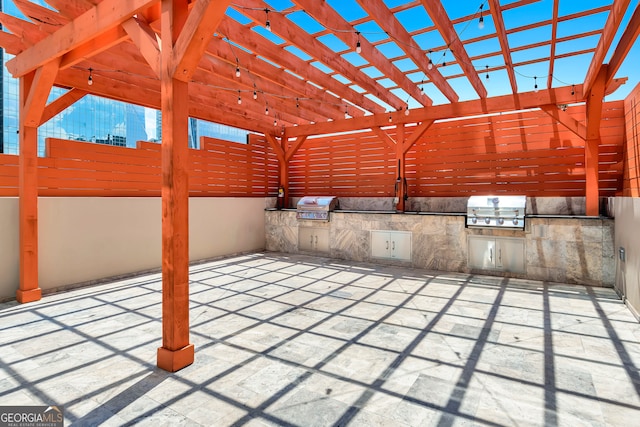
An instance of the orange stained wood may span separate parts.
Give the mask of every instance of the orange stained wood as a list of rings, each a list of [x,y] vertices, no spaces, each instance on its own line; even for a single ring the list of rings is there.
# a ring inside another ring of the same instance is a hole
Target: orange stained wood
[[[551,88],[553,84],[554,68],[556,56],[557,36],[558,24],[559,2],[561,0],[554,0],[553,7],[553,13],[551,29],[551,35],[550,46],[551,52],[549,58],[549,74],[548,72],[546,87]]]
[[[517,83],[514,70],[512,66],[511,50],[508,41],[506,29],[505,27],[499,0],[489,0],[489,7],[496,31],[508,76],[512,91],[514,94],[518,92],[517,87]]]
[[[597,78],[599,78],[600,71],[603,67],[606,54],[607,54],[631,0],[614,0],[612,7],[604,27],[602,36],[599,39],[597,47],[584,80],[584,93],[588,95]]]
[[[16,296],[17,302],[24,303],[35,301],[41,299],[41,291],[38,280],[38,192],[37,161],[37,129],[47,97],[55,76],[50,66],[45,70],[39,69],[20,79],[20,128],[19,186],[19,255],[20,259],[19,286]]]
[[[493,113],[538,107],[542,105],[555,103],[557,104],[578,102],[581,98],[582,85],[571,86],[546,90],[541,90],[537,93],[531,92],[495,97],[479,100],[461,102],[453,104],[445,104],[411,110],[408,116],[403,112],[396,112],[372,115],[359,118],[322,123],[297,126],[289,129],[290,136],[311,135],[319,135],[356,129],[388,126],[390,116],[393,123],[409,123]]]
[[[140,52],[156,75],[160,78],[161,74],[160,47],[155,33],[151,28],[144,17],[138,16],[129,19],[122,23],[122,27],[126,32],[133,42],[138,48]]]
[[[421,92],[417,85],[413,82],[380,51],[369,42],[366,37],[356,34],[356,30],[334,9],[326,2],[319,2],[316,0],[294,0],[306,13],[313,17],[319,22],[331,22],[334,28],[340,30],[335,32],[336,36],[349,46],[356,46],[359,41],[361,50],[360,55],[364,58],[373,66],[389,77],[399,85],[399,87],[421,104],[425,106],[432,105],[432,100],[427,96]],[[398,27],[402,28],[398,22]]]
[[[585,150],[586,182],[586,215],[595,216],[599,215],[599,163],[598,159],[600,139],[600,129],[607,71],[607,67],[603,66],[599,70],[598,76],[594,82],[592,87],[587,96],[587,102],[586,106],[587,110],[587,136]]]
[[[613,54],[612,55],[608,65],[608,73],[605,85],[608,86],[614,77],[640,33],[640,4],[638,4],[617,45]]]
[[[393,34],[399,45],[416,64],[428,77],[431,82],[442,92],[444,96],[452,102],[457,102],[459,98],[457,94],[442,75],[437,67],[429,63],[430,58],[426,57],[421,49],[405,28],[401,24],[395,16],[383,3],[381,0],[357,0],[359,5],[371,15],[381,28],[390,29],[386,32]],[[423,94],[414,98],[424,105],[431,105],[431,100]],[[420,101],[426,97],[426,103]]]
[[[559,109],[557,105],[553,104],[554,105],[544,105],[539,108],[553,118],[558,122],[562,124],[569,130],[581,138],[581,139],[586,140],[587,136],[587,130],[585,126],[581,123],[576,120],[567,113]]]
[[[43,124],[88,94],[88,92],[78,89],[74,88],[62,95],[52,102],[47,105],[44,110],[40,119],[39,125]]]
[[[280,64],[300,76],[304,76],[310,81],[316,82],[323,87],[356,105],[360,106],[368,111],[382,113],[386,110],[382,107],[363,95],[348,87],[340,83],[315,67],[283,48],[264,39],[252,37],[251,32],[236,21],[226,16],[220,24],[219,31],[224,35],[229,35],[233,34],[233,41],[242,45],[254,52],[259,52],[261,56],[274,63]],[[316,99],[322,101],[324,97],[320,97]]]
[[[391,92],[386,89],[379,83],[373,79],[362,73],[353,65],[327,47],[321,42],[299,28],[299,27],[288,25],[287,18],[279,14],[274,13],[270,15],[271,26],[276,34],[282,38],[298,46],[303,46],[305,50],[314,52],[321,61],[331,68],[344,75],[350,76],[354,76],[353,82],[396,109],[401,109],[405,107],[407,103]],[[242,13],[259,23],[263,23],[265,14],[264,9],[268,9],[269,5],[260,0],[248,0],[244,3],[252,9],[241,9]]]
[[[487,98],[487,92],[474,67],[453,25],[444,8],[440,2],[428,0],[421,0],[422,3],[447,45],[447,49],[458,59],[458,63],[463,70],[469,81],[476,92],[481,98]]]

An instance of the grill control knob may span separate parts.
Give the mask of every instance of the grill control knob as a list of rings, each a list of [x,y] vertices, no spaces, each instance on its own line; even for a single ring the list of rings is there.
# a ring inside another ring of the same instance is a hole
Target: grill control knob
[[[486,217],[484,221],[487,225],[488,224],[490,223],[490,218]]]
[[[471,220],[472,223],[475,224],[477,223],[477,217],[473,217]]]
[[[516,218],[513,219],[513,224],[516,225],[518,224],[518,219]]]
[[[499,218],[498,221],[499,224],[502,225],[504,224],[504,220],[503,218]]]

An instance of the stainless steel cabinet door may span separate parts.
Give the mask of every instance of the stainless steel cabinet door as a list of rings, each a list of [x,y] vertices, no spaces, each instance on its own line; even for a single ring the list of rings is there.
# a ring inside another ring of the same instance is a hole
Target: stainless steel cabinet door
[[[494,237],[480,236],[476,236],[470,235],[468,241],[468,257],[469,267],[475,269],[496,269],[496,241]]]

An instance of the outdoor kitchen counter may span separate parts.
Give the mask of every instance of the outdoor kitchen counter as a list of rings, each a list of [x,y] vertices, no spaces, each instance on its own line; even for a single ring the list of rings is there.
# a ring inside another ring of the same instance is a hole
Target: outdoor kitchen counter
[[[358,261],[384,263],[443,271],[489,274],[555,282],[575,283],[602,286],[613,286],[615,278],[614,220],[609,218],[574,215],[535,215],[527,216],[524,230],[466,227],[466,214],[460,213],[376,211],[336,210],[331,213],[329,222],[296,219],[296,209],[266,209],[265,214],[266,250],[286,253],[311,252],[300,250],[299,229],[317,230],[328,235],[328,250],[316,251],[318,255]],[[494,269],[474,269],[469,266],[469,236],[482,236],[523,240],[527,270],[522,274],[505,272]],[[375,232],[386,232],[410,235],[410,259],[406,261],[372,255]]]

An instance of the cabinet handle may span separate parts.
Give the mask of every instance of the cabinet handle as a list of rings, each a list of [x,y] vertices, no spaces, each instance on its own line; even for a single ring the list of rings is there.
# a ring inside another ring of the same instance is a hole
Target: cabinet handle
[[[317,249],[318,241],[318,237],[316,234],[315,239],[315,245]]]
[[[395,250],[395,241],[392,241],[392,250]]]
[[[494,249],[490,248],[490,258],[489,256],[490,262],[493,262],[493,250]]]
[[[501,247],[498,252],[498,261],[501,265],[502,261],[501,252]]]
[[[310,237],[310,245],[313,246],[313,240],[314,236],[312,234]]]
[[[388,250],[389,248],[389,241],[386,241],[386,245],[385,249]]]

